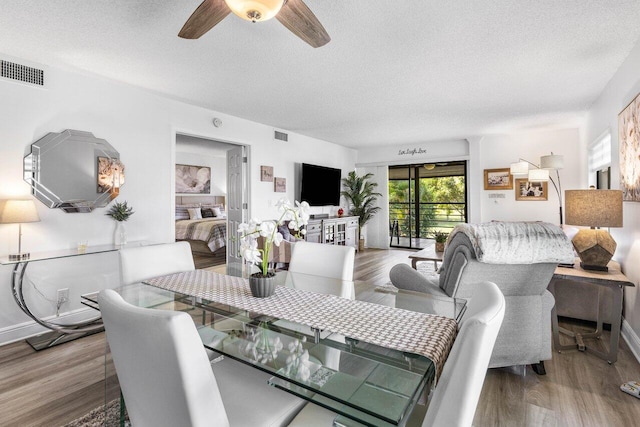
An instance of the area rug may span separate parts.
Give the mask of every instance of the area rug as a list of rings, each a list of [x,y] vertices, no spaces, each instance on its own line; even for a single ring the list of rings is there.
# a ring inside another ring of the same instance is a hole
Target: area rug
[[[87,414],[65,425],[64,427],[116,427],[120,425],[119,421],[120,417],[120,399],[114,399],[106,405],[106,412],[104,404],[99,407],[94,409]],[[125,423],[125,427],[130,427],[131,425],[128,419]]]

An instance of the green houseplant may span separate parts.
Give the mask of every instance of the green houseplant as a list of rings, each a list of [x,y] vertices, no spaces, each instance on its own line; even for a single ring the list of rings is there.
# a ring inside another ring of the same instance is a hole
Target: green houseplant
[[[116,221],[116,229],[114,235],[114,244],[118,246],[125,245],[127,242],[127,238],[126,231],[124,227],[123,222],[128,220],[129,218],[134,212],[132,207],[128,206],[128,204],[125,200],[124,202],[117,202],[112,205],[105,215],[109,216]]]
[[[364,237],[362,234],[362,227],[381,209],[376,204],[377,198],[383,195],[375,190],[378,184],[368,180],[373,177],[373,173],[368,173],[359,177],[355,171],[351,171],[346,178],[342,179],[343,190],[341,194],[347,201],[350,207],[349,209],[350,215],[359,217],[359,250],[364,249]]]
[[[435,248],[437,252],[444,252],[444,247],[446,242],[449,235],[450,234],[442,231],[435,231],[433,235],[436,243]]]

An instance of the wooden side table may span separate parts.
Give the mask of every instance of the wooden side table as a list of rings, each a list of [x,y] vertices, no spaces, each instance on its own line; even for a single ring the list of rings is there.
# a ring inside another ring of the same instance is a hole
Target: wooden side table
[[[619,263],[612,261],[608,264],[609,271],[602,271],[584,270],[581,266],[578,258],[574,267],[557,267],[551,280],[548,289],[555,297],[555,285],[558,280],[568,280],[580,283],[589,283],[611,289],[613,294],[610,344],[608,353],[598,351],[585,345],[583,340],[601,337],[603,326],[603,321],[599,301],[602,294],[601,289],[598,293],[597,305],[598,309],[596,329],[592,332],[584,334],[574,333],[558,326],[558,319],[555,304],[552,310],[552,327],[555,350],[557,351],[577,349],[581,351],[588,351],[605,360],[610,364],[615,363],[617,358],[622,316],[624,286],[635,286],[621,271]],[[559,337],[560,332],[575,339],[575,344],[561,345]]]
[[[422,261],[433,261],[436,272],[438,268],[437,262],[442,262],[443,258],[443,252],[437,252],[434,245],[429,247],[421,250],[409,256],[412,261],[412,266],[415,270],[417,266],[417,262]]]

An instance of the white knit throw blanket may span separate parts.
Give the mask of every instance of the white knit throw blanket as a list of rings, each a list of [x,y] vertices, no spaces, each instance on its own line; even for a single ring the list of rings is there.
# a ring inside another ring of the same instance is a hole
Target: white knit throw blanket
[[[478,261],[491,264],[569,263],[574,263],[574,253],[572,243],[559,226],[543,222],[490,222],[479,224],[461,224],[455,227],[449,237],[448,242],[458,233],[464,233],[470,241]]]

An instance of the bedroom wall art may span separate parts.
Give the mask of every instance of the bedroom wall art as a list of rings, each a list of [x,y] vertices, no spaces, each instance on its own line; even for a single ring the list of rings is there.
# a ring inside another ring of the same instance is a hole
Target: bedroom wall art
[[[211,178],[211,167],[201,166],[176,164],[175,177],[175,193],[200,194],[210,194]]]
[[[620,188],[623,193],[623,200],[630,201],[640,201],[640,122],[640,93],[618,114],[619,151],[620,165]]]

